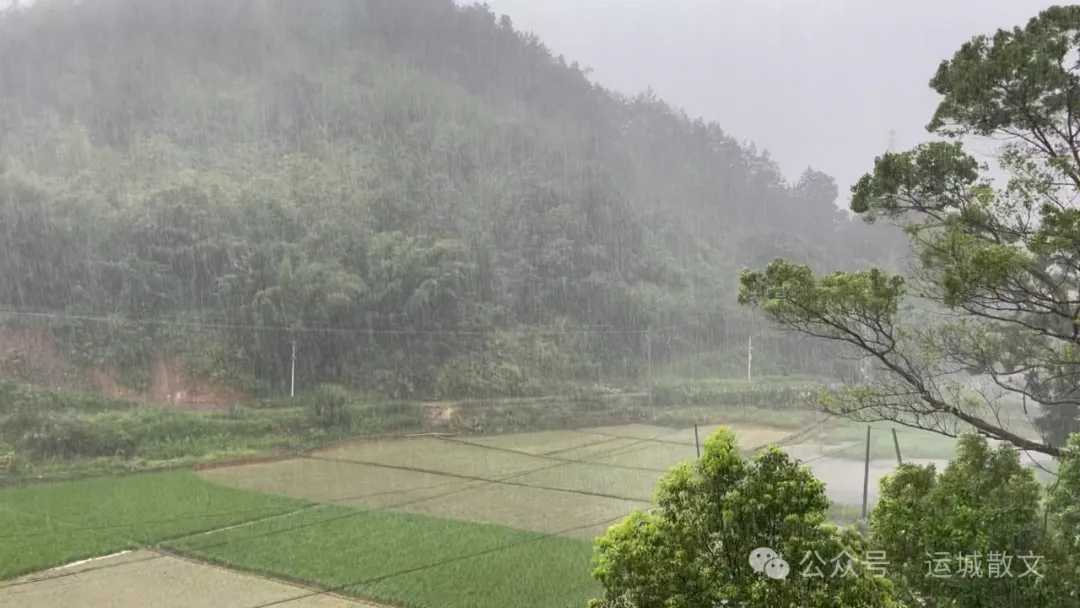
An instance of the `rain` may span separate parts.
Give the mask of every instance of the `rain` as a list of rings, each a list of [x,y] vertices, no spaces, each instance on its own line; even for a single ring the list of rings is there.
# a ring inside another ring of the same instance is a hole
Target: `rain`
[[[1076,606],[1080,583],[1080,236],[1080,8],[1041,1],[883,5],[838,1],[587,0],[0,0],[0,186],[0,605],[25,607],[592,608]]]

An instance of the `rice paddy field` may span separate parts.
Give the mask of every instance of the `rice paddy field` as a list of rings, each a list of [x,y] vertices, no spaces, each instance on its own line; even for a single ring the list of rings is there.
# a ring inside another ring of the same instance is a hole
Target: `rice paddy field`
[[[656,481],[674,464],[697,457],[695,430],[642,423],[567,430],[472,436],[423,436],[349,441],[286,458],[182,471],[34,485],[0,490],[0,523],[8,533],[0,552],[0,605],[43,606],[66,605],[62,598],[108,597],[110,606],[226,606],[261,607],[386,606],[473,608],[517,606],[580,607],[600,591],[590,575],[591,540],[633,510],[649,508]],[[831,426],[803,429],[738,422],[730,424],[746,453],[778,443],[824,478],[835,502],[853,509],[861,500],[862,463],[848,453],[864,450],[855,428]],[[894,468],[894,460],[878,459],[880,442],[892,450],[892,437],[877,430],[871,484]],[[914,456],[933,456],[950,446],[904,437]],[[715,425],[696,429],[702,441]]]
[[[71,605],[94,606],[152,606],[162,608],[217,608],[224,606],[271,605],[289,608],[374,608],[371,604],[330,594],[304,595],[306,588],[263,578],[190,560],[143,550],[119,554],[87,563],[50,571],[41,576],[16,581],[4,589],[5,604],[25,608],[52,608]]]
[[[625,425],[569,431],[555,431],[463,439],[430,437],[353,442],[314,452],[300,458],[244,466],[215,468],[201,472],[203,479],[228,487],[344,505],[392,510],[436,517],[501,525],[516,529],[590,539],[616,519],[636,509],[648,508],[657,479],[673,464],[696,457],[692,428],[677,430],[646,425]],[[746,447],[755,447],[783,439],[787,431],[748,427],[745,434],[756,442]]]

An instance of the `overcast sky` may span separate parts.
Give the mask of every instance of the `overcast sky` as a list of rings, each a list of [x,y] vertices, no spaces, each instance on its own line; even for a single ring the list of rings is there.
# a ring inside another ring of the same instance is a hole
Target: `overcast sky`
[[[735,137],[768,149],[791,181],[809,165],[835,176],[843,193],[889,145],[891,129],[899,150],[928,138],[925,131],[938,97],[927,85],[939,63],[973,35],[1022,24],[1053,2],[1034,0],[908,0],[900,3],[877,0],[486,0],[495,12],[509,14],[518,28],[536,32],[553,51],[592,69],[594,81],[629,94],[652,87],[660,96],[691,114],[715,121]]]

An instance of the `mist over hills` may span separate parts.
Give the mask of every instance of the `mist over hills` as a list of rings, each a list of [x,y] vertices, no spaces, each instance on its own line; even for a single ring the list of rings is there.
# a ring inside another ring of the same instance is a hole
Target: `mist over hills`
[[[822,269],[897,262],[903,241],[886,228],[853,221],[836,208],[837,186],[829,176],[809,170],[795,183],[787,183],[767,153],[733,140],[720,125],[693,119],[649,93],[629,97],[600,87],[572,60],[553,56],[539,39],[482,6],[458,6],[451,0],[315,0],[304,2],[189,0],[42,0],[0,15],[0,249],[0,308],[56,314],[48,329],[77,359],[140,366],[150,351],[174,351],[229,382],[279,386],[293,340],[300,343],[303,377],[364,385],[397,396],[453,393],[448,378],[468,377],[494,394],[521,394],[538,377],[572,376],[614,362],[629,373],[643,364],[642,331],[657,331],[656,357],[735,348],[750,319],[734,305],[738,270],[781,256],[803,259]],[[811,351],[776,347],[784,370],[814,365]],[[203,329],[196,334],[168,324],[181,321]],[[578,334],[576,328],[602,328],[608,333]]]

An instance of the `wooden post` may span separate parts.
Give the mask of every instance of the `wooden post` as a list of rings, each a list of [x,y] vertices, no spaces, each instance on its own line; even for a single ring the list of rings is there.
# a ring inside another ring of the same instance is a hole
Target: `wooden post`
[[[694,427],[694,432],[696,452],[698,458],[700,459],[701,453],[700,445],[699,432],[698,426],[695,422]]]
[[[903,465],[902,455],[897,433],[895,427],[891,428],[898,465]]]
[[[868,424],[866,435],[865,463],[864,470],[863,498],[862,507],[862,519],[866,521],[868,513],[868,493],[869,485],[870,463],[870,452],[871,430],[871,426]]]

